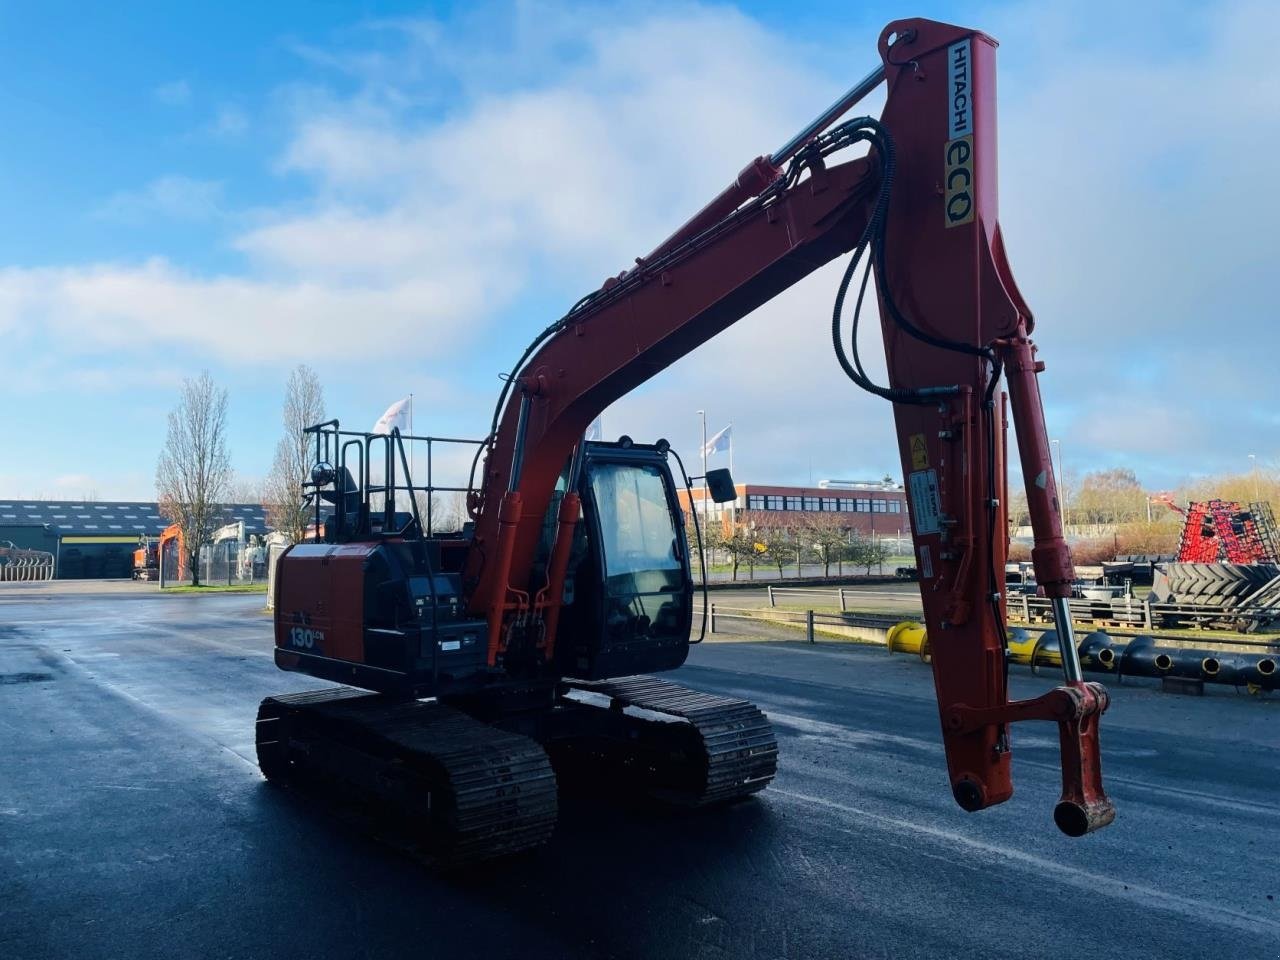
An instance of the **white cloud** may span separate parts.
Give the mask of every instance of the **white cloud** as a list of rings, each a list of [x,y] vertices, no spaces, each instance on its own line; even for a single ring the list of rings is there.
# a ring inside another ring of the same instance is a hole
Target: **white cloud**
[[[743,160],[790,128],[818,90],[824,99],[831,84],[799,66],[790,46],[733,11],[692,9],[687,17],[663,15],[641,20],[626,31],[600,29],[585,39],[590,54],[569,73],[528,92],[482,95],[442,119],[417,122],[365,97],[329,103],[326,113],[302,116],[282,160],[284,170],[312,178],[318,191],[308,211],[257,211],[257,223],[231,240],[254,264],[246,275],[200,276],[161,257],[140,265],[105,263],[0,272],[0,324],[40,321],[75,344],[141,331],[158,341],[194,346],[239,361],[272,361],[274,348],[304,337],[321,354],[383,359],[398,356],[405,342],[419,341],[443,358],[491,322],[533,273],[549,273],[585,289],[621,269],[740,169]],[[213,196],[169,180],[109,204],[117,213]],[[510,354],[548,318],[531,316],[513,338]]]
[[[231,105],[222,105],[217,110],[213,119],[208,126],[208,132],[218,138],[233,138],[241,136],[249,129],[250,122],[247,114],[241,108]]]
[[[155,100],[166,106],[179,106],[187,104],[191,98],[191,89],[189,83],[181,78],[170,82],[162,83],[153,89],[152,94]]]
[[[813,48],[778,35],[726,6],[612,10],[585,17],[573,9],[522,3],[482,25],[416,21],[373,24],[344,49],[306,52],[311,63],[338,69],[350,94],[295,90],[293,125],[274,169],[312,188],[311,198],[239,218],[227,244],[248,260],[244,272],[205,276],[161,257],[142,264],[86,264],[0,271],[0,326],[44,322],[70,346],[141,332],[157,343],[188,346],[243,363],[268,362],[300,342],[318,354],[379,362],[402,357],[405,344],[428,344],[437,370],[501,339],[511,359],[548,318],[535,312],[494,320],[533,292],[584,292],[646,252],[757,154],[774,148],[874,61],[873,29],[852,49],[844,36]],[[1270,225],[1278,219],[1269,161],[1280,149],[1280,67],[1266,44],[1279,26],[1274,6],[1245,2],[1175,19],[1195,41],[1160,36],[1137,49],[1087,25],[1074,4],[1036,4],[996,10],[986,28],[1003,41],[1001,82],[1001,207],[1013,267],[1038,319],[1052,429],[1083,463],[1140,458],[1163,476],[1231,460],[1241,417],[1266,425],[1259,400],[1279,346],[1272,319]],[[795,287],[617,406],[606,423],[693,447],[697,407],[734,421],[740,473],[800,479],[812,455],[816,473],[878,473],[895,463],[889,409],[843,381],[830,354],[828,323],[836,277],[830,269]],[[245,133],[248,114],[226,106],[225,135]]]
[[[106,200],[95,212],[98,217],[127,224],[139,224],[157,217],[191,221],[206,220],[221,214],[224,183],[216,180],[200,180],[178,175],[170,175],[155,179],[140,189],[119,191]]]
[[[443,278],[404,279],[393,284],[337,286],[310,282],[269,282],[234,276],[195,277],[158,258],[138,267],[100,266],[77,268],[11,269],[0,271],[0,329],[30,324],[61,338],[68,352],[136,341],[192,347],[203,353],[243,363],[275,364],[304,344],[309,356],[366,360],[404,351],[406,343],[432,344],[449,353],[471,336],[456,319],[482,310],[488,293],[482,284],[446,283]]]

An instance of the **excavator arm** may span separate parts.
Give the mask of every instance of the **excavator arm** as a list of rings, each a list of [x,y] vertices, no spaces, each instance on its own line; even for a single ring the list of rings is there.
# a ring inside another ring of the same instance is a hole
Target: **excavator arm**
[[[533,632],[547,659],[553,651],[570,540],[579,507],[572,483],[561,501],[554,546],[534,583],[535,556],[558,477],[580,459],[583,430],[605,407],[821,266],[852,252],[833,315],[833,341],[840,366],[857,385],[893,402],[951,783],[958,804],[973,811],[1011,797],[1009,725],[1021,719],[1057,721],[1062,748],[1063,794],[1054,816],[1063,831],[1077,836],[1110,822],[1114,814],[1101,783],[1097,722],[1108,701],[1102,686],[1083,682],[1066,606],[1074,573],[1062,526],[1037,380],[1042,365],[1029,338],[1034,322],[1008,266],[998,220],[994,40],[972,30],[914,18],[889,24],[880,36],[880,67],[776,153],[753,161],[725,191],[649,255],[581,301],[528,347],[503,393],[470,505],[476,523],[464,583],[470,612],[487,620],[489,663],[500,665],[509,646]],[[1007,551],[1005,469],[1007,417],[1012,416],[1035,537],[1033,556],[1038,581],[1055,603],[1066,683],[1034,701],[1008,701],[1003,569]],[[874,384],[857,355],[857,318],[873,275],[887,358],[888,384]],[[831,125],[879,82],[887,83],[887,102],[879,120],[866,117]]]

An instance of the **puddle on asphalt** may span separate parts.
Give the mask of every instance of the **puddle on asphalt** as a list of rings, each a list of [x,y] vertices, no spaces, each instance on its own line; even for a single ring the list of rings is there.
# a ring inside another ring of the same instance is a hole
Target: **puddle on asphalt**
[[[24,683],[45,682],[55,679],[51,673],[19,672],[21,673],[14,673],[0,674],[0,685],[20,684]]]

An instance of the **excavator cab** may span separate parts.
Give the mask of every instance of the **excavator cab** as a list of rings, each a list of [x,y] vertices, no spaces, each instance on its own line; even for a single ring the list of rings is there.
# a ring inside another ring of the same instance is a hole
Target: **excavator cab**
[[[582,506],[566,588],[567,605],[561,620],[561,637],[555,651],[563,674],[589,680],[680,667],[687,654],[694,591],[689,550],[665,441],[645,446],[623,437],[618,443],[587,442],[578,490]]]

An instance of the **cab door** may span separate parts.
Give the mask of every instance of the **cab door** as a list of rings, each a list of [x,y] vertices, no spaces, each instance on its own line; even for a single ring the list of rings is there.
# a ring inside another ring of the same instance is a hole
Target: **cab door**
[[[683,523],[665,450],[649,446],[592,443],[588,445],[580,487],[588,548],[575,577],[575,598],[562,621],[575,654],[573,664],[567,666],[571,675],[596,678],[673,669],[685,662],[692,616],[693,585]]]

